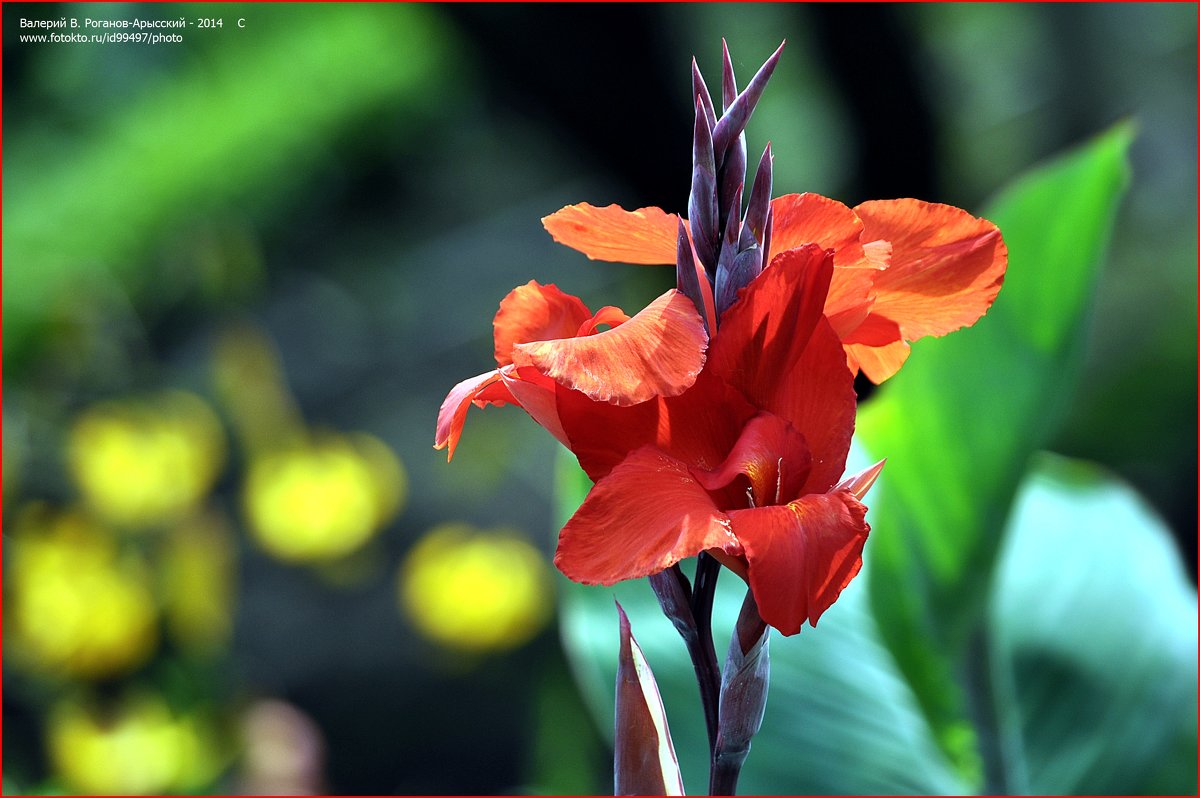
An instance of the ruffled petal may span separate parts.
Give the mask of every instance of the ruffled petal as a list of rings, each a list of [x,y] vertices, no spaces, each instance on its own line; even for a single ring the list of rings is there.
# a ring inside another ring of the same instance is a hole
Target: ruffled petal
[[[543,225],[555,241],[582,252],[591,259],[634,264],[675,264],[679,216],[667,213],[656,207],[648,207],[629,212],[614,204],[600,208],[586,203],[567,206],[541,219]]]
[[[870,529],[864,518],[866,509],[849,491],[809,495],[785,505],[729,512],[734,534],[741,543],[748,563],[749,583],[763,619],[786,636],[796,634],[807,620],[813,626],[862,567],[861,554]]]
[[[780,254],[765,271],[748,286],[725,314],[709,353],[709,369],[741,391],[753,405],[786,419],[806,440],[813,456],[813,466],[804,492],[823,492],[834,484],[843,470],[854,426],[855,398],[852,373],[847,367],[847,357],[836,334],[821,314],[832,270],[830,255],[812,244]]]
[[[875,302],[871,312],[897,322],[909,342],[928,335],[939,336],[974,323],[992,304],[1001,286],[1007,263],[1007,250],[998,229],[992,223],[951,206],[908,199],[869,201],[854,208],[864,224],[863,241],[887,240],[892,246],[890,266],[878,274],[874,282]]]
[[[495,370],[464,380],[453,387],[440,407],[435,436],[435,449],[448,448],[448,461],[452,458],[462,431],[467,413],[472,403],[481,406],[488,404],[500,405],[517,401],[501,381],[499,371]]]
[[[502,301],[493,322],[496,362],[501,367],[512,363],[512,348],[516,344],[575,336],[580,327],[592,314],[579,298],[565,293],[552,284],[542,285],[532,280],[526,284],[513,289]]]
[[[650,444],[697,470],[710,470],[718,467],[738,438],[744,425],[758,411],[736,390],[706,368],[699,376],[693,386],[681,395],[667,398],[661,397],[640,404],[624,407],[593,401],[577,392],[558,386],[557,412],[569,441],[569,447],[593,481],[602,479],[633,450]]]
[[[811,470],[811,455],[803,436],[784,419],[769,413],[760,413],[749,421],[723,463],[715,470],[696,473],[697,478],[707,490],[717,491],[729,486],[740,475],[745,476],[750,485],[755,506],[781,504],[797,496]],[[745,506],[745,498],[738,505]]]
[[[674,396],[682,393],[694,383],[704,364],[708,338],[704,324],[691,300],[672,288],[628,321],[612,329],[591,336],[517,344],[513,349],[513,361],[519,367],[531,366],[561,385],[579,391],[591,399],[624,406],[644,402],[657,396]]]
[[[653,574],[706,549],[740,550],[729,528],[728,518],[720,512],[685,464],[650,446],[633,452],[596,485],[561,532],[554,563],[566,576],[579,583],[608,585]]]
[[[519,369],[511,366],[500,370],[500,376],[504,384],[516,401],[537,423],[548,431],[561,443],[570,449],[570,443],[557,412],[556,395],[558,385],[532,368]]]

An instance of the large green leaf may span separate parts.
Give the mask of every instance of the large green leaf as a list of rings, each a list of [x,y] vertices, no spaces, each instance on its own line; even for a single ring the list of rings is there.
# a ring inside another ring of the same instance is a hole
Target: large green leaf
[[[1009,791],[1039,794],[1195,794],[1197,787],[1197,599],[1169,533],[1132,489],[1084,463],[1043,455],[1020,491],[1002,551],[990,614],[997,693],[995,697],[1006,739],[1005,786]]]
[[[965,657],[983,615],[1005,518],[1030,455],[1043,445],[1060,420],[1073,384],[1092,290],[1118,202],[1127,183],[1126,152],[1132,136],[1129,127],[1119,127],[1016,182],[983,214],[1001,229],[1011,255],[1005,284],[993,309],[973,327],[938,340],[918,341],[905,368],[859,414],[859,436],[872,455],[888,458],[888,466],[870,500],[873,535],[869,550],[871,598],[883,637],[910,682],[943,747],[969,780],[984,778],[968,722],[967,697],[951,685],[972,660]]]

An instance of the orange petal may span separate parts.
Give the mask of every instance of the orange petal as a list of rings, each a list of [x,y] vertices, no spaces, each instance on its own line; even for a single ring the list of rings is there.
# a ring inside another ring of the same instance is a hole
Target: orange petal
[[[863,241],[887,240],[892,246],[890,266],[875,277],[874,285],[876,299],[871,312],[899,323],[904,339],[911,341],[928,335],[939,336],[974,323],[992,304],[1001,286],[1007,263],[1007,250],[999,231],[993,224],[954,207],[911,199],[869,201],[854,208],[864,224]]]
[[[840,202],[816,194],[806,193],[780,196],[772,202],[773,224],[771,247],[773,252],[779,253],[813,242],[823,249],[834,249],[834,269],[825,306],[825,314],[840,336],[845,339],[866,316],[871,305],[871,289],[878,271],[887,265],[887,245],[862,246],[863,224],[855,212]]]
[[[518,344],[513,349],[513,360],[519,367],[530,366],[564,386],[579,391],[591,399],[624,406],[641,403],[657,396],[674,396],[682,393],[694,383],[704,364],[708,335],[692,300],[672,288],[628,321],[612,329],[591,336]]]
[[[465,422],[465,418],[469,408],[473,402],[481,406],[485,404],[499,405],[517,401],[500,381],[499,371],[494,370],[463,381],[453,387],[440,407],[435,436],[435,449],[448,448],[448,460],[452,459]]]
[[[542,219],[543,226],[557,242],[582,252],[591,259],[634,264],[675,264],[679,218],[656,207],[648,207],[629,212],[614,204],[601,208],[585,203],[567,206]]]
[[[576,582],[607,585],[656,573],[707,548],[738,550],[737,543],[729,529],[727,517],[718,510],[704,488],[695,480],[686,465],[651,446],[636,450],[597,483],[561,533],[554,562],[564,574]]]
[[[910,353],[909,344],[903,340],[897,340],[883,346],[874,346],[867,344],[844,344],[848,356],[874,384],[880,384],[895,374],[905,362]]]
[[[514,289],[502,300],[493,322],[496,362],[502,367],[512,362],[512,349],[515,344],[552,339],[573,337],[591,313],[581,300],[560,290],[554,284],[542,285],[533,280]]]
[[[855,266],[864,256],[860,241],[863,225],[856,213],[840,202],[812,193],[782,195],[771,202],[773,218],[771,245],[772,252],[779,253],[814,242],[823,249],[835,249],[835,265]]]
[[[504,384],[518,403],[537,423],[548,431],[563,445],[570,447],[570,443],[557,412],[556,399],[557,384],[530,367],[520,369],[511,366],[500,370],[500,376]]]
[[[832,266],[827,253],[812,245],[782,253],[744,291],[726,313],[709,352],[709,369],[742,392],[751,403],[787,420],[805,438],[813,455],[813,469],[805,486],[808,492],[824,492],[841,476],[854,425],[855,403],[853,380],[841,343],[822,313]]]
[[[806,620],[813,626],[862,567],[861,554],[870,529],[865,520],[865,508],[848,490],[825,494],[811,494],[785,505],[733,511],[729,514],[734,532],[743,546],[748,564],[749,582],[762,618],[785,635],[797,634]]]

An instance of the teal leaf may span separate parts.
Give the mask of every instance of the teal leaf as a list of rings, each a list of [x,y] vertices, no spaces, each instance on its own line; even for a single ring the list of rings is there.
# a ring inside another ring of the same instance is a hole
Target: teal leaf
[[[982,772],[967,716],[966,694],[953,686],[984,613],[1004,521],[1031,454],[1043,446],[1061,420],[1075,378],[1091,295],[1118,204],[1129,179],[1126,155],[1132,136],[1129,126],[1120,126],[1015,182],[982,214],[1000,227],[1010,253],[1006,281],[992,310],[974,326],[941,339],[917,341],[904,368],[861,410],[858,425],[860,439],[873,456],[889,459],[880,482],[868,499],[873,533],[865,556],[870,560],[871,598],[883,637],[912,686],[942,745],[967,779],[980,783]]]
[[[1087,464],[1042,454],[1019,493],[998,566],[995,597],[989,612],[1000,687],[996,702],[1006,734],[1010,790],[1038,794],[1196,794],[1197,788],[1197,599],[1169,532],[1131,488]]]

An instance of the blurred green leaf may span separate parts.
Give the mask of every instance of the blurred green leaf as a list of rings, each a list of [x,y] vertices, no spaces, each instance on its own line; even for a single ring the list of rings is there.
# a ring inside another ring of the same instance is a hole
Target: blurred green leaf
[[[8,366],[31,343],[34,332],[67,296],[115,277],[135,299],[156,287],[143,262],[174,230],[212,214],[243,215],[284,198],[304,185],[304,179],[334,137],[373,110],[392,102],[408,109],[436,108],[454,73],[446,70],[450,38],[425,8],[350,4],[331,13],[325,7],[245,8],[229,13],[247,18],[247,28],[223,31],[227,45],[157,81],[148,82],[144,91],[114,106],[95,129],[48,152],[35,134],[14,135],[6,142],[13,167],[6,176],[4,256],[4,353]],[[222,8],[215,5],[204,14],[217,15]]]
[[[1030,455],[1041,447],[1061,420],[1077,372],[1089,302],[1118,202],[1129,179],[1126,155],[1133,131],[1122,125],[1017,181],[983,214],[1000,227],[1011,256],[1005,283],[993,310],[974,326],[941,340],[918,342],[906,367],[861,411],[857,429],[869,452],[889,462],[871,500],[873,532],[869,550],[871,599],[885,640],[911,684],[943,747],[967,779],[979,783],[983,776],[962,693],[952,688],[983,615],[1005,519]]]
[[[1087,464],[1043,454],[1020,490],[998,565],[995,597],[989,612],[1000,688],[997,696],[1005,738],[1009,791],[1037,794],[1195,794],[1197,789],[1197,599],[1168,530],[1131,488]]]

